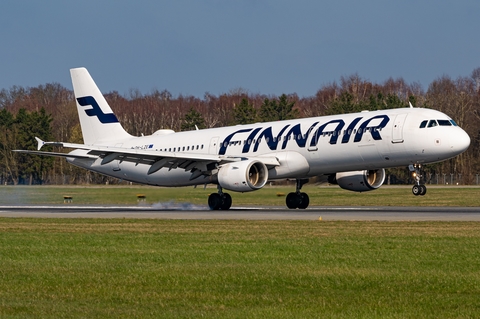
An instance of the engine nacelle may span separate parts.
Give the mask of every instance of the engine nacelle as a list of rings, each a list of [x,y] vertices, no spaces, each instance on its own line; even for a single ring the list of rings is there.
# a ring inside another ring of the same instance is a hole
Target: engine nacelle
[[[268,179],[268,170],[265,164],[256,160],[246,160],[244,161],[234,162],[223,165],[219,168],[218,175],[218,182],[221,187],[230,190],[240,192],[245,192],[257,190],[263,187],[266,183]]]
[[[376,170],[371,170],[357,171],[345,172],[337,173],[335,179],[336,183],[343,189],[360,192],[369,191],[379,188],[383,183],[385,179],[385,169],[378,169]]]

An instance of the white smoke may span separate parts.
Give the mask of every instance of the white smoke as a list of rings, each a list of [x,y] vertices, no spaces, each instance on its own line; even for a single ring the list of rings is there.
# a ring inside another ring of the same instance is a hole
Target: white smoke
[[[160,202],[152,204],[151,207],[154,210],[207,210],[207,207],[190,203],[179,203],[174,201],[171,201],[167,202]]]

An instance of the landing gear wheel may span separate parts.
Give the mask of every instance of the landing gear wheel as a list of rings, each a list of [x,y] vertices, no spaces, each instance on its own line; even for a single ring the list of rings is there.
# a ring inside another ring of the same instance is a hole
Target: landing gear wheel
[[[420,189],[418,185],[414,185],[412,188],[412,191],[413,195],[418,196],[420,192]]]
[[[415,164],[413,165],[409,165],[409,169],[412,173],[412,176],[415,180],[415,184],[412,188],[412,191],[413,195],[418,196],[422,196],[426,194],[427,190],[426,186],[420,183],[422,177],[421,170],[421,164]]]
[[[295,209],[299,207],[301,199],[297,195],[297,193],[294,193],[292,192],[288,194],[286,198],[286,204],[289,209]]]
[[[222,203],[222,197],[220,194],[216,193],[213,193],[209,195],[208,200],[208,204],[210,209],[213,210],[217,210],[221,209]]]
[[[301,201],[299,205],[298,206],[299,209],[306,209],[308,207],[309,203],[309,198],[308,194],[301,192],[303,193],[298,194],[300,198]]]
[[[208,202],[209,208],[212,210],[229,210],[232,204],[232,200],[231,196],[227,193],[223,193],[221,194],[217,193],[213,193],[209,195]]]
[[[223,193],[222,200],[222,204],[220,208],[222,210],[226,210],[230,209],[230,208],[232,204],[232,200],[231,196],[227,193]]]
[[[421,196],[425,195],[427,191],[427,189],[425,185],[415,185],[412,187],[412,191],[413,195],[418,196],[420,195]]]
[[[289,209],[305,209],[308,207],[309,203],[309,197],[306,193],[300,192],[301,189],[304,184],[308,182],[308,179],[297,179],[296,182],[296,192],[292,192],[287,195],[286,200],[286,204]]]
[[[286,202],[286,204],[289,209],[297,209],[297,208],[301,209],[305,209],[308,207],[309,203],[309,196],[305,193],[296,193],[292,192],[287,195]]]
[[[419,194],[420,196],[424,196],[426,194],[427,190],[426,186],[424,185],[419,185],[420,189],[420,193]]]

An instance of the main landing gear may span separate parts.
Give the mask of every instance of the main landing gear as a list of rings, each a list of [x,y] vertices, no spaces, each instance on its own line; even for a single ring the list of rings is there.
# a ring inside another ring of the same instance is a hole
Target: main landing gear
[[[412,188],[412,191],[413,195],[418,196],[422,196],[426,194],[427,190],[426,186],[422,184],[420,184],[421,176],[422,178],[421,171],[421,164],[416,164],[414,165],[410,165],[409,168],[412,173],[412,174],[415,179],[415,184]]]
[[[296,182],[296,192],[292,192],[287,195],[286,200],[286,204],[289,209],[305,209],[308,207],[309,203],[309,196],[305,193],[300,191],[303,185],[308,182],[308,179],[297,179]]]
[[[217,185],[218,191],[218,193],[213,193],[209,195],[208,202],[209,208],[212,210],[229,210],[232,204],[232,200],[231,196],[227,193],[223,193],[222,191],[222,187],[218,186]]]

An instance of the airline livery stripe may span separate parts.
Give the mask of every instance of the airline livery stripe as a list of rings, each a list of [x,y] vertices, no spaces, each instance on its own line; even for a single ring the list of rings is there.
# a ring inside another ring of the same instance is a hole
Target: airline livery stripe
[[[113,123],[117,123],[119,122],[115,114],[112,113],[104,114],[94,97],[90,96],[86,96],[86,97],[77,98],[79,105],[84,106],[92,106],[92,109],[86,109],[85,111],[88,116],[96,116],[99,120],[100,122],[104,124]]]

